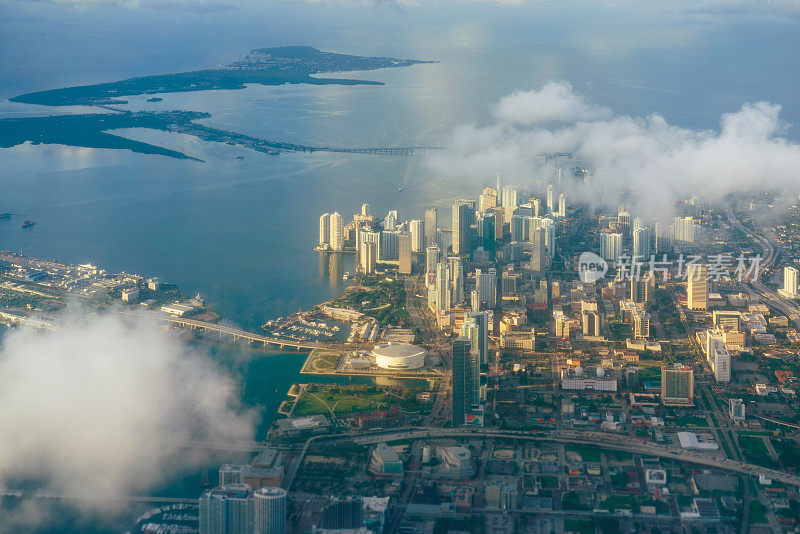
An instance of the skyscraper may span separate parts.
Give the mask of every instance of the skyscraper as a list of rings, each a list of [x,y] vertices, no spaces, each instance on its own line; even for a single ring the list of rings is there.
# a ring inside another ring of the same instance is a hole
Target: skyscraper
[[[467,404],[474,405],[480,403],[480,353],[476,348],[480,336],[478,323],[470,320],[466,320],[462,325],[461,336],[470,340],[470,352],[466,372],[467,376],[466,381],[466,389],[465,396]]]
[[[547,265],[546,244],[546,230],[543,228],[538,228],[533,231],[532,239],[533,243],[533,248],[531,256],[531,268],[532,270],[540,273],[544,271]]]
[[[496,190],[490,187],[485,187],[482,191],[478,199],[478,211],[481,213],[491,210],[497,206],[497,198],[498,194]]]
[[[472,333],[476,336],[468,335],[462,327],[462,336],[468,337],[471,342],[471,348],[478,352],[480,365],[487,365],[489,357],[488,342],[489,335],[488,332],[488,313],[484,311],[482,312],[471,312],[466,314],[464,324],[474,324],[476,328]]]
[[[436,309],[437,313],[449,310],[451,306],[450,275],[448,264],[443,262],[439,262],[436,267],[436,283],[435,287],[436,295]]]
[[[559,196],[558,208],[558,212],[557,215],[561,218],[565,218],[566,214],[566,199],[565,194],[561,193]]]
[[[340,251],[344,249],[344,233],[342,217],[338,212],[335,212],[330,215],[330,245],[332,250],[336,251]]]
[[[437,265],[439,261],[439,247],[434,244],[426,248],[426,285],[430,288],[435,286],[436,273]]]
[[[687,266],[687,307],[692,310],[706,310],[708,306],[708,291],[707,268],[707,264],[693,264]]]
[[[502,240],[504,236],[504,225],[506,220],[504,216],[504,211],[502,207],[498,207],[494,209],[495,221],[495,240]]]
[[[482,245],[485,251],[495,251],[496,229],[496,219],[493,211],[484,214],[481,220],[481,229]]]
[[[666,225],[662,223],[656,222],[654,226],[655,234],[655,250],[660,253],[671,253],[673,250],[674,229],[672,225]]]
[[[418,253],[424,251],[425,247],[425,241],[426,237],[425,232],[425,226],[423,221],[418,219],[410,220],[411,244],[411,252]]]
[[[319,245],[322,246],[328,245],[330,241],[330,213],[325,213],[320,217],[319,224],[320,225],[319,232]]]
[[[429,247],[437,244],[436,235],[438,225],[437,218],[437,208],[434,208],[426,210],[424,220],[425,242],[425,247]]]
[[[470,349],[471,347],[470,340],[464,337],[459,337],[452,343],[452,374],[453,378],[452,395],[452,427],[458,427],[464,425],[466,417],[468,397],[467,392],[469,385],[469,375]]]
[[[663,405],[670,406],[693,406],[693,392],[694,386],[693,371],[690,367],[680,364],[675,364],[672,366],[661,366],[661,400]]]
[[[496,270],[493,268],[489,268],[487,272],[484,272],[480,269],[476,269],[476,290],[479,302],[490,309],[496,307],[496,299],[497,281]]]
[[[504,220],[510,220],[514,211],[518,205],[518,192],[515,186],[504,186],[502,190],[502,206],[504,209]]]
[[[378,260],[395,260],[399,259],[399,234],[393,231],[387,231],[385,230],[380,233],[380,238],[378,254]]]
[[[638,227],[633,232],[633,242],[632,253],[635,258],[645,262],[650,260],[652,253],[651,243],[652,239],[652,230],[648,227]]]
[[[452,212],[452,249],[454,254],[466,254],[470,252],[469,247],[470,242],[469,235],[469,231],[472,217],[470,216],[471,208],[467,200],[458,200],[453,203]]]
[[[452,287],[452,293],[451,306],[460,306],[464,299],[464,271],[463,264],[459,256],[449,256],[448,261]]]
[[[783,279],[783,286],[782,295],[788,298],[796,298],[798,295],[798,269],[796,268],[788,266],[784,268]]]
[[[548,184],[546,191],[546,205],[548,213],[555,213],[556,209],[555,207],[554,188],[553,184]]]
[[[360,267],[362,272],[366,274],[371,274],[375,271],[377,260],[377,244],[371,240],[366,242],[362,243],[360,254]],[[376,237],[379,234],[375,233]]]
[[[631,233],[631,220],[630,213],[625,210],[623,206],[620,206],[618,210],[617,223],[617,231],[621,233],[625,238],[629,237]]]
[[[361,215],[364,217],[369,217],[371,214],[371,208],[369,203],[363,203],[361,207]]]
[[[389,231],[394,231],[397,223],[398,217],[398,212],[395,210],[390,210],[384,220],[384,230]]]
[[[398,235],[398,244],[399,266],[398,270],[399,274],[411,274],[412,268],[412,235],[405,233]]]
[[[253,534],[284,534],[286,527],[286,491],[278,487],[264,487],[255,491],[253,495]]]
[[[674,241],[677,243],[688,245],[694,244],[695,240],[695,230],[693,217],[679,217],[674,219],[673,229],[674,227]]]
[[[622,233],[604,233],[606,232],[600,234],[600,255],[604,260],[609,261],[616,262],[622,252]]]

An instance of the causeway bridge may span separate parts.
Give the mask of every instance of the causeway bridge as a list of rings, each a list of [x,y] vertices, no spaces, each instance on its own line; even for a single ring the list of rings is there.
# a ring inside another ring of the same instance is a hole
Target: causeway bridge
[[[232,337],[234,341],[244,341],[254,344],[261,344],[265,347],[271,345],[281,348],[291,347],[306,350],[311,350],[319,348],[326,348],[332,345],[320,342],[295,340],[288,338],[282,338],[267,336],[249,332],[236,328],[189,318],[168,316],[157,316],[161,320],[166,321],[172,324],[193,329],[193,330],[220,334]]]

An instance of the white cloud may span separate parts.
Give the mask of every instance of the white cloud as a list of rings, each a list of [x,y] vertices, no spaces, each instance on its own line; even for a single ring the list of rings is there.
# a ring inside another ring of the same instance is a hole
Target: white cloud
[[[29,479],[51,491],[90,498],[80,505],[93,512],[117,511],[111,501],[90,499],[94,497],[115,497],[140,493],[164,481],[166,468],[188,467],[190,457],[181,446],[185,441],[196,437],[253,440],[253,417],[240,409],[237,384],[203,352],[191,347],[150,320],[143,319],[130,323],[111,313],[89,316],[74,312],[60,318],[59,329],[45,333],[20,328],[8,334],[0,347],[0,407],[0,486]]]
[[[528,91],[517,91],[512,94],[502,98],[495,108],[495,115],[500,121],[512,124],[531,125],[536,123],[559,122],[572,122],[580,120],[587,120],[610,117],[611,113],[610,109],[588,103],[582,95],[576,93],[568,82],[551,82],[546,83],[541,89],[535,89]]]
[[[515,183],[536,190],[553,181],[554,168],[545,164],[539,154],[550,152],[570,152],[597,172],[589,189],[578,183],[565,183],[567,198],[599,202],[602,196],[608,207],[623,199],[631,204],[636,215],[649,219],[666,219],[671,217],[676,201],[698,194],[713,202],[722,200],[726,195],[764,189],[779,190],[787,197],[795,198],[800,191],[800,144],[781,136],[788,127],[779,120],[780,106],[763,102],[743,105],[740,110],[721,116],[719,130],[698,131],[671,125],[659,114],[643,117],[619,116],[547,127],[533,122],[528,126],[513,125],[501,120],[489,126],[462,125],[453,132],[449,150],[431,156],[428,161],[433,170],[446,178],[465,180],[476,186],[491,182],[496,171],[506,175],[505,183]],[[516,112],[509,104],[500,117],[514,117]],[[528,107],[524,99],[517,99],[523,109]],[[569,163],[561,159],[561,166],[568,167]]]

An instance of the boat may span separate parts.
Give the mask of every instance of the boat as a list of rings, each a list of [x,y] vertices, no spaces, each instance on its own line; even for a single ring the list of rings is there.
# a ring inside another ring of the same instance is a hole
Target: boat
[[[0,220],[3,220],[10,219],[12,215],[11,213],[4,212],[0,212]]]
[[[345,272],[342,277],[343,280],[346,281],[349,279],[350,275],[350,273],[349,272]]]
[[[22,224],[22,228],[31,228],[37,224],[35,221],[28,219],[29,220],[25,220]]]

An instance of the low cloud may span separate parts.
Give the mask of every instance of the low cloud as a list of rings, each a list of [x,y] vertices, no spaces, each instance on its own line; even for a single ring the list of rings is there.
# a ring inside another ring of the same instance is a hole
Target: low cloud
[[[34,482],[44,490],[88,498],[79,505],[93,514],[118,511],[121,504],[112,499],[143,492],[165,481],[166,471],[190,467],[193,461],[181,444],[193,438],[253,440],[254,417],[240,408],[238,384],[203,351],[192,347],[147,318],[130,322],[112,313],[89,315],[73,311],[59,319],[56,331],[37,332],[23,327],[6,335],[0,347],[0,407],[0,486]]]
[[[553,122],[571,122],[611,117],[612,113],[610,109],[587,102],[583,96],[575,92],[570,84],[563,82],[549,82],[540,89],[527,91],[517,91],[501,99],[495,109],[495,115],[498,120],[509,124],[526,125]]]
[[[504,173],[504,183],[516,183],[535,192],[554,180],[555,170],[552,164],[546,164],[540,154],[556,152],[572,152],[579,162],[596,171],[588,188],[581,182],[567,180],[562,187],[569,200],[583,199],[593,203],[604,202],[607,207],[624,200],[638,216],[654,220],[665,220],[672,216],[676,201],[698,195],[712,202],[720,201],[730,194],[762,190],[780,191],[785,198],[796,198],[800,190],[800,144],[783,137],[790,127],[780,120],[780,105],[763,102],[743,105],[739,110],[722,115],[717,130],[692,130],[669,124],[663,116],[656,114],[644,117],[620,115],[586,121],[587,111],[596,108],[582,98],[573,98],[567,84],[559,83],[525,93],[517,93],[501,100],[496,123],[485,126],[463,125],[453,131],[448,150],[433,155],[427,160],[431,169],[446,178],[467,180],[473,187],[491,183],[496,172]],[[550,100],[542,94],[562,94],[557,114],[531,109],[533,101],[543,106]],[[575,119],[567,124],[541,124],[541,116],[546,116]],[[562,159],[560,165],[566,168],[575,164]]]

